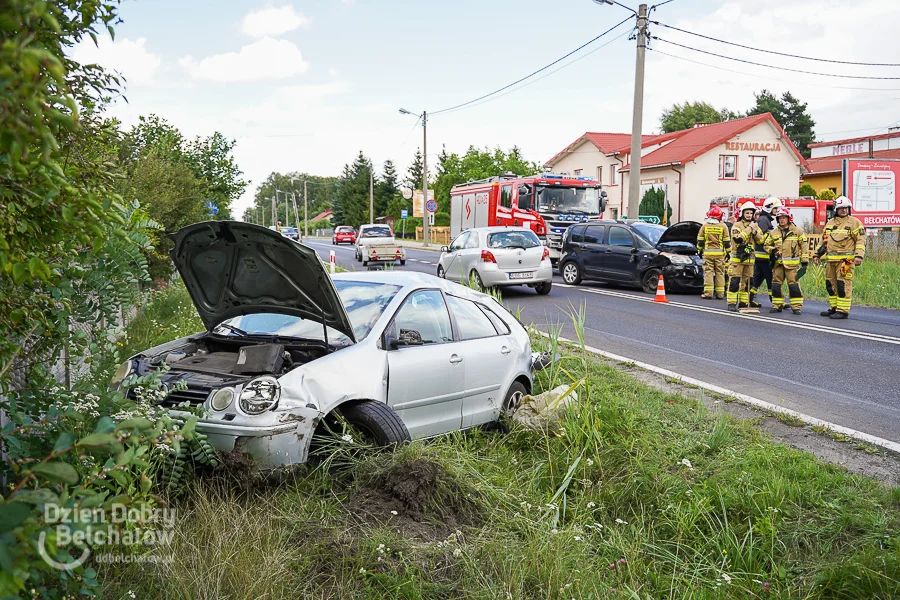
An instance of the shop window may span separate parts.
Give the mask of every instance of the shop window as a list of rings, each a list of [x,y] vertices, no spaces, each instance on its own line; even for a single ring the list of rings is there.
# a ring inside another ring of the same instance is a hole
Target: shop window
[[[512,208],[512,203],[511,199],[512,197],[512,186],[502,186],[501,191],[501,206],[507,208]]]
[[[766,180],[767,157],[763,156],[749,156],[749,172],[748,179],[753,180]]]
[[[719,179],[732,180],[737,180],[737,161],[738,157],[735,155],[720,155],[719,160]]]

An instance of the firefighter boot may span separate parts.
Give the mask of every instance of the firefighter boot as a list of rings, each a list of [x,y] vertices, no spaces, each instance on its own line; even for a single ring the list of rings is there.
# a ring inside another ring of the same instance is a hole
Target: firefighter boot
[[[749,294],[749,307],[757,308],[761,308],[761,304],[757,302],[756,301],[755,299],[757,294],[756,290],[751,289],[750,293]]]
[[[802,313],[801,309],[797,308],[792,308],[792,313],[795,315],[799,315]]]
[[[850,316],[846,313],[838,312],[834,311],[830,316],[831,319],[846,319]]]
[[[783,308],[779,306],[780,307],[774,307],[774,306],[768,311],[771,313],[781,313],[783,310]]]
[[[830,309],[820,312],[820,316],[826,317],[830,317],[835,314],[836,314],[836,309],[834,308],[828,308]]]

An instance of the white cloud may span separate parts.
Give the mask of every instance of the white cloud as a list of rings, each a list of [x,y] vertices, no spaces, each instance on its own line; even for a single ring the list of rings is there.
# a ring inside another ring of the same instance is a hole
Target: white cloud
[[[204,58],[198,62],[191,56],[184,57],[178,61],[194,78],[225,82],[253,81],[289,78],[307,72],[309,64],[303,60],[300,50],[292,42],[266,37],[258,41],[242,47],[239,52],[232,52],[215,55]]]
[[[271,7],[251,12],[245,16],[242,22],[242,32],[253,37],[277,36],[300,28],[309,26],[311,20],[301,13],[296,12],[292,5],[287,5],[277,8]]]
[[[75,47],[72,55],[73,59],[83,64],[98,64],[110,70],[117,71],[122,74],[130,85],[144,85],[152,83],[155,75],[161,64],[161,59],[159,55],[149,52],[146,48],[146,38],[141,37],[133,41],[126,38],[120,38],[114,41],[107,37],[100,37],[96,46],[90,38],[86,38]]]

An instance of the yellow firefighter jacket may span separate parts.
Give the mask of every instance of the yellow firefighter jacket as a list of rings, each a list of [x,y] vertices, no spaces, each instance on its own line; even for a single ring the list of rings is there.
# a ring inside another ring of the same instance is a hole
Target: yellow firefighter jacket
[[[778,225],[768,233],[770,244],[776,252],[780,251],[780,255],[776,259],[776,264],[781,264],[787,269],[798,269],[801,264],[809,261],[809,243],[803,231],[791,222],[785,230]]]
[[[704,257],[724,257],[727,251],[730,247],[730,239],[727,226],[724,223],[717,221],[708,221],[703,224],[699,231],[697,239],[697,247]]]
[[[753,263],[755,258],[754,244],[763,245],[767,254],[771,249],[766,234],[762,232],[756,223],[746,221],[741,219],[732,225],[731,232],[731,263]]]
[[[860,220],[855,217],[849,215],[845,217],[835,217],[827,222],[823,234],[822,245],[817,252],[819,256],[825,255],[826,261],[838,261],[850,259],[855,257],[864,258],[866,246],[865,231]]]

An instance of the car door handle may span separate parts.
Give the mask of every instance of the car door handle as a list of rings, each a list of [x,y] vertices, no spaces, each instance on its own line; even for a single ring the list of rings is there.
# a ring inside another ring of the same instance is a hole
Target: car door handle
[[[512,351],[507,346],[503,346],[500,351],[501,351],[501,354],[506,355],[507,355]]]
[[[452,364],[457,364],[463,361],[463,358],[455,354],[452,354],[449,360]]]

